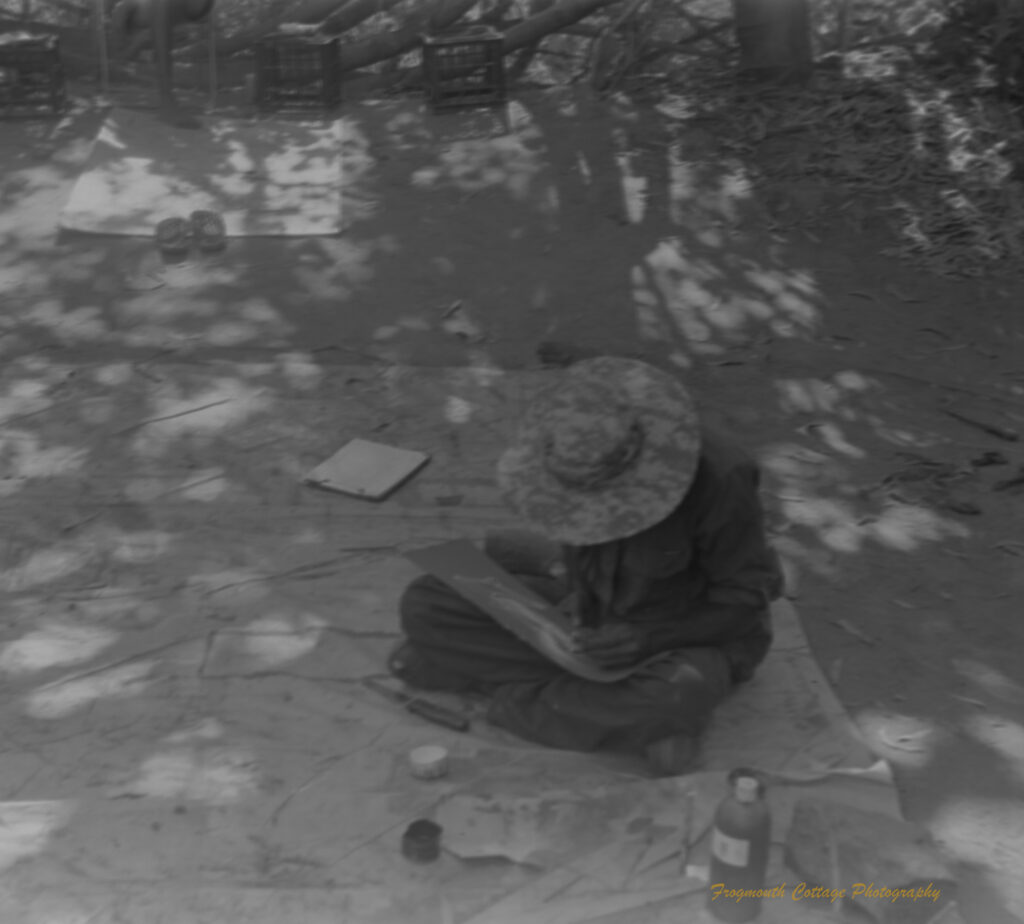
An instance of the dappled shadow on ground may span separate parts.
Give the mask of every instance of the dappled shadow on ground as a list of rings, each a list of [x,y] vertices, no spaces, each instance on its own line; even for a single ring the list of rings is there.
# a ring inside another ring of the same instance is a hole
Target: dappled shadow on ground
[[[1020,496],[993,489],[1013,472],[1007,465],[979,463],[994,450],[1016,464],[1011,445],[944,415],[948,408],[1008,428],[1021,419],[1020,340],[1008,311],[1013,280],[927,277],[897,262],[900,252],[946,272],[998,265],[1020,243],[991,220],[994,196],[1012,207],[1006,172],[987,175],[955,157],[967,103],[939,96],[923,107],[913,93],[837,85],[829,114],[805,98],[682,97],[659,109],[567,92],[521,98],[507,111],[431,117],[414,101],[356,104],[343,111],[344,233],[339,237],[235,240],[225,254],[167,267],[146,240],[58,236],[54,225],[86,154],[79,134],[97,131],[99,116],[79,111],[32,165],[15,157],[4,181],[3,248],[3,499],[12,519],[2,580],[15,617],[0,665],[24,690],[22,722],[77,721],[108,698],[129,700],[164,655],[132,661],[48,692],[40,683],[70,668],[88,670],[136,628],[168,625],[185,610],[216,611],[195,581],[273,583],[279,575],[336,557],[338,509],[296,487],[303,471],[355,434],[435,451],[434,478],[395,513],[409,541],[434,535],[440,509],[447,531],[472,531],[503,516],[488,479],[491,458],[476,441],[507,433],[514,412],[477,413],[458,389],[501,379],[503,368],[529,366],[540,338],[564,339],[595,351],[628,352],[674,368],[692,385],[710,422],[733,432],[764,461],[769,516],[811,634],[839,691],[880,752],[904,769],[910,814],[929,824],[959,859],[988,867],[1005,904],[1021,898],[1010,862],[986,848],[981,835],[1019,845],[1024,690],[1015,678],[1020,580],[1013,537]],[[296,650],[333,616],[326,593],[294,615],[291,601],[259,608]],[[51,779],[23,754],[45,753],[48,731],[36,726],[11,738],[24,765],[7,799],[23,798]],[[467,379],[446,380],[433,392],[412,393],[400,383],[407,365],[461,367]],[[370,595],[352,608],[374,613],[393,605],[393,595],[375,599],[370,565],[364,587],[347,571],[330,593]],[[170,673],[167,698],[201,714],[204,692]],[[167,738],[139,767],[181,766],[180,743]],[[175,706],[153,735],[178,735],[184,707]],[[354,546],[394,545],[365,522]],[[229,789],[246,773],[210,765],[208,771]],[[212,785],[182,769],[176,792]],[[246,624],[256,596],[243,597],[231,620]],[[871,130],[882,121],[898,126],[879,145]],[[985,181],[973,194],[963,174]],[[260,517],[269,504],[287,517]],[[356,376],[339,364],[365,362]]]

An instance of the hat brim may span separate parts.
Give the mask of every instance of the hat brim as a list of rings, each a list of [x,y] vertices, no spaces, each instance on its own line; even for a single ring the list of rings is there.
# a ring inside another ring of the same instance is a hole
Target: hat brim
[[[498,460],[497,479],[506,500],[523,519],[555,541],[570,545],[596,545],[637,534],[661,521],[680,504],[691,484],[698,465],[700,442],[697,412],[688,391],[673,376],[641,361],[612,357],[600,357],[577,363],[531,403],[520,426],[517,442]],[[606,484],[589,490],[568,487],[547,470],[542,425],[554,396],[570,388],[586,388],[589,382],[613,383],[637,415],[645,435],[637,458],[627,470]]]

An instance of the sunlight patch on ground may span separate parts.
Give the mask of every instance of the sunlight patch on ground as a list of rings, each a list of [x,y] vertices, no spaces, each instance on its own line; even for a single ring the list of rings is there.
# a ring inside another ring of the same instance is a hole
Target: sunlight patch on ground
[[[89,660],[114,643],[121,636],[117,632],[99,627],[59,623],[53,623],[44,626],[0,647],[0,672],[15,676],[31,673],[51,667],[80,663]]]
[[[817,497],[800,497],[780,495],[781,512],[788,523],[808,528],[816,534],[824,545],[836,551],[850,553],[860,551],[867,535],[858,522],[858,514],[840,500]]]
[[[155,530],[142,530],[119,534],[110,551],[111,560],[129,564],[141,564],[154,562],[168,553],[174,544],[174,537],[171,533]]]
[[[898,504],[886,508],[870,526],[869,535],[879,544],[897,551],[908,552],[917,550],[926,542],[937,542],[952,538],[967,538],[971,533],[970,529],[957,521],[940,515],[927,508],[906,504]]]
[[[633,224],[640,224],[643,220],[646,212],[649,182],[645,176],[635,174],[632,168],[632,158],[626,155],[620,155],[615,158],[619,168],[623,202],[629,222]]]
[[[726,283],[727,278],[722,269],[704,259],[690,256],[683,241],[670,237],[658,243],[641,264],[632,269],[633,300],[641,339],[665,343],[682,340],[695,352],[705,353],[720,352],[724,344],[746,341],[752,332],[767,326],[779,337],[796,337],[815,328],[820,320],[820,313],[814,302],[817,295],[816,285],[807,273],[758,269],[746,271],[750,285],[764,293],[762,297],[734,292]]]
[[[770,493],[785,523],[810,530],[825,547],[841,553],[858,553],[870,542],[902,552],[914,551],[926,543],[970,536],[970,530],[961,523],[922,506],[892,503],[879,510],[870,512],[852,496],[841,496],[843,492],[855,496],[852,487],[846,484],[847,470],[842,463],[823,453],[792,443],[783,443],[766,449],[760,456],[762,467],[778,479],[780,488]],[[801,401],[797,409],[815,408],[821,396],[799,384],[794,393]],[[830,447],[847,459],[860,453],[844,452],[842,445]],[[827,390],[822,393],[831,407],[835,408],[833,391]],[[859,383],[850,381],[848,385],[859,388]]]
[[[855,373],[841,372],[830,379],[808,378],[790,379],[776,378],[773,383],[778,395],[779,408],[787,414],[804,414],[817,413],[836,414],[840,412],[849,400],[851,395],[862,394],[873,387],[873,383]]]
[[[149,421],[139,431],[133,442],[133,450],[143,456],[152,457],[162,455],[173,443],[188,435],[216,435],[231,427],[239,425],[255,414],[269,409],[273,402],[264,389],[251,385],[236,377],[220,377],[204,388],[185,397],[154,395],[145,420]]]
[[[416,170],[411,177],[412,186],[422,189],[435,189],[448,185],[467,193],[477,193],[487,189],[502,189],[514,200],[523,201],[529,197],[543,165],[536,153],[525,151],[517,142],[478,141],[455,143],[441,154],[438,164]],[[545,209],[552,200],[546,186],[538,204]]]
[[[988,870],[997,869],[1005,875],[988,875],[989,882],[999,893],[1007,908],[1020,908],[1024,903],[1024,882],[1019,845],[1024,842],[1024,801],[1017,799],[993,799],[981,797],[959,798],[940,806],[928,823],[929,830],[946,850],[959,860]]]
[[[22,363],[10,363],[5,371],[9,374],[23,374],[23,377],[13,378],[6,385],[5,392],[0,397],[0,420],[5,421],[52,406],[55,400],[51,394],[62,378],[47,374],[45,369],[21,368],[27,365]],[[27,434],[17,431],[18,435],[23,438]]]
[[[977,715],[968,718],[964,725],[965,730],[976,740],[987,746],[1005,761],[1005,765],[1017,778],[1019,784],[1024,785],[1024,727],[1020,723],[993,715]]]
[[[677,142],[669,146],[667,154],[670,196],[669,209],[672,223],[685,226],[692,224],[696,213],[704,217],[704,225],[715,219],[729,223],[738,221],[740,205],[753,196],[752,184],[743,165],[737,161],[726,160],[712,164],[698,163],[691,160],[683,145]]]
[[[87,342],[93,342],[110,334],[110,325],[104,316],[106,311],[98,305],[90,305],[69,309],[60,298],[45,298],[33,301],[32,307],[21,313],[19,319],[23,323],[35,325],[46,330],[60,342],[71,345]]]
[[[448,395],[445,400],[445,404],[443,413],[446,421],[453,424],[464,425],[470,422],[473,416],[473,405],[468,401],[458,396]]]
[[[226,303],[223,298],[201,296],[191,284],[180,297],[169,298],[163,292],[148,292],[133,299],[119,299],[114,303],[115,327],[123,331],[120,338],[125,345],[167,348],[183,337],[193,336],[208,344],[227,346],[255,343],[261,346],[273,345],[293,332],[293,326],[262,296]]]
[[[221,743],[227,733],[224,725],[217,718],[207,717],[186,728],[166,736],[164,746],[142,762],[137,773],[127,782],[116,787],[112,795],[120,796],[186,799],[213,805],[230,804],[250,795],[258,788],[260,777],[256,757],[247,749],[228,746]]]
[[[320,238],[310,245],[320,252],[315,255],[306,253],[289,269],[296,277],[296,301],[303,304],[311,298],[322,298],[337,302],[352,296],[355,286],[370,284],[377,274],[374,264],[380,256],[393,254],[396,248],[394,240],[389,234],[374,241],[361,240],[357,243],[348,237]]]
[[[54,200],[66,181],[62,170],[49,165],[39,165],[4,175],[6,199],[10,202],[16,195],[17,208],[7,207],[0,209],[0,231],[9,233],[23,244],[53,236],[55,229],[52,218]],[[0,253],[15,258],[19,255],[19,249],[4,247]]]
[[[85,549],[58,545],[50,548],[39,550],[33,553],[24,561],[0,575],[0,589],[17,592],[44,585],[55,583],[81,570],[93,559],[93,549]]]
[[[226,730],[222,722],[215,717],[207,717],[198,721],[191,726],[172,733],[165,738],[168,743],[179,744],[197,741],[213,741],[221,739],[225,736]]]
[[[997,669],[980,661],[968,658],[959,658],[953,660],[953,667],[958,675],[980,690],[1002,702],[1018,705],[1024,704],[1024,682],[1012,679]]]
[[[115,789],[115,796],[152,797],[182,799],[214,805],[231,804],[251,795],[259,788],[260,776],[256,758],[246,750],[200,743],[192,746],[179,746],[159,751],[144,760],[135,779]]]
[[[454,134],[439,138],[443,145],[434,162],[413,172],[409,180],[415,188],[427,190],[450,186],[467,193],[476,193],[488,189],[501,189],[516,201],[525,201],[533,195],[535,206],[546,215],[558,200],[549,181],[538,185],[538,176],[545,170],[547,158],[540,146],[541,133],[529,120],[529,115],[521,105],[512,102],[507,109],[512,131],[503,128],[494,113],[471,114],[466,117],[461,136]],[[471,119],[480,120],[480,127],[474,128]],[[408,128],[416,129],[415,123]]]
[[[89,455],[88,449],[68,446],[54,446],[42,448],[40,435],[26,430],[7,430],[0,438],[0,478],[8,482],[0,487],[0,495],[8,495],[21,487],[16,480],[64,477],[80,472]]]
[[[306,391],[316,388],[323,381],[324,373],[312,354],[305,352],[293,351],[279,354],[276,358],[280,372],[289,386],[297,390]]]
[[[250,622],[244,629],[225,631],[217,634],[217,643],[228,645],[253,668],[262,669],[277,667],[305,656],[316,648],[327,625],[327,620],[309,613],[266,615]]]
[[[95,675],[65,682],[58,682],[35,691],[26,697],[26,712],[33,718],[49,720],[62,719],[90,706],[99,699],[134,697],[149,683],[146,679],[158,664],[154,661],[141,661],[107,670]]]
[[[51,837],[69,822],[73,813],[73,804],[65,800],[48,800],[46,801],[10,802],[0,803],[0,871],[6,871],[25,858],[41,854],[45,849]]]
[[[774,496],[779,500],[781,513],[787,522],[811,530],[825,546],[838,552],[849,553],[860,552],[869,541],[900,552],[913,552],[929,542],[937,542],[953,537],[963,538],[971,534],[968,528],[927,508],[904,504],[893,504],[874,516],[866,517],[847,502],[836,498],[805,496],[783,492]]]
[[[839,425],[833,422],[809,424],[808,429],[829,448],[841,455],[851,458],[860,459],[867,457],[866,451],[850,442]]]

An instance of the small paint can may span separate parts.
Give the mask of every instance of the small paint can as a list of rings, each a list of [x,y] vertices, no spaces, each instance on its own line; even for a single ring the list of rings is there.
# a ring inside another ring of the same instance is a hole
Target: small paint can
[[[409,753],[409,761],[411,772],[416,778],[427,780],[440,778],[447,774],[449,765],[448,758],[448,751],[443,747],[435,745],[428,745],[415,748]]]
[[[410,824],[403,835],[401,848],[403,856],[411,861],[419,863],[428,863],[437,860],[440,854],[440,840],[442,832],[442,827],[429,819],[418,819]]]

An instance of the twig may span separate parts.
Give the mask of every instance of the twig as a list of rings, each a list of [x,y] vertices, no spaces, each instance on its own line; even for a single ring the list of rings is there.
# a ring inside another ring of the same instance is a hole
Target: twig
[[[154,502],[177,493],[196,488],[214,481],[222,480],[225,476],[221,474],[217,474],[166,491],[151,499]],[[76,526],[82,524],[75,524]]]
[[[1024,485],[1024,468],[1015,476],[995,483],[992,487],[992,491],[1004,491],[1019,486]]]
[[[943,408],[943,413],[961,422],[1008,442],[1014,442],[1018,441],[1019,437],[1015,431],[992,424],[976,420],[968,416],[949,409]]]
[[[840,56],[844,56],[847,52],[849,29],[848,31],[850,7],[850,0],[840,0],[839,7],[837,13],[837,51]]]
[[[841,894],[842,886],[839,852],[835,831],[825,821],[828,828],[828,847],[831,885],[836,894]],[[841,899],[833,905],[832,913],[836,918],[843,917],[843,905]]]
[[[582,873],[567,881],[558,888],[543,898],[542,903],[549,903],[562,895],[578,883],[583,878]]]
[[[182,637],[155,647],[138,652],[104,664],[75,673],[51,682],[37,688],[37,692],[53,689],[124,665],[140,659],[154,655],[190,641],[192,637]]]
[[[861,641],[865,644],[872,647],[876,644],[874,639],[864,633],[858,628],[847,620],[842,619],[832,620],[832,623],[854,637]]]
[[[719,37],[717,33],[724,31],[731,26],[731,22],[726,21],[710,27],[701,24],[700,17],[688,11],[683,7],[679,7],[677,11],[691,26],[695,31],[692,41],[707,37],[724,49],[731,50],[730,44]]]
[[[269,824],[276,826],[279,816],[293,799],[311,786],[341,760],[346,759],[352,755],[371,747],[390,729],[386,727],[379,732],[369,741],[353,749],[342,754],[335,755],[326,761],[327,765],[318,770],[301,785],[287,795],[278,805],[271,814],[268,820]]]
[[[301,565],[282,571],[241,580],[222,585],[208,591],[205,596],[209,597],[222,591],[237,587],[292,577],[323,577],[330,576],[336,573],[336,569],[329,567],[338,563],[336,557],[325,560]]]
[[[233,400],[229,398],[220,400],[186,410],[170,414],[144,420],[117,431],[112,434],[114,436],[121,436],[143,427],[149,424],[177,418],[218,406],[228,403]]]
[[[690,858],[695,796],[692,791],[688,791],[685,798],[683,823],[682,828],[682,840],[680,850],[680,861],[679,874],[685,877]]]
[[[979,390],[896,371],[878,367],[860,367],[862,371],[869,373],[890,376],[929,386],[962,393],[984,398],[995,401],[1000,401],[1020,406],[1024,403],[1014,397],[993,392]]]

